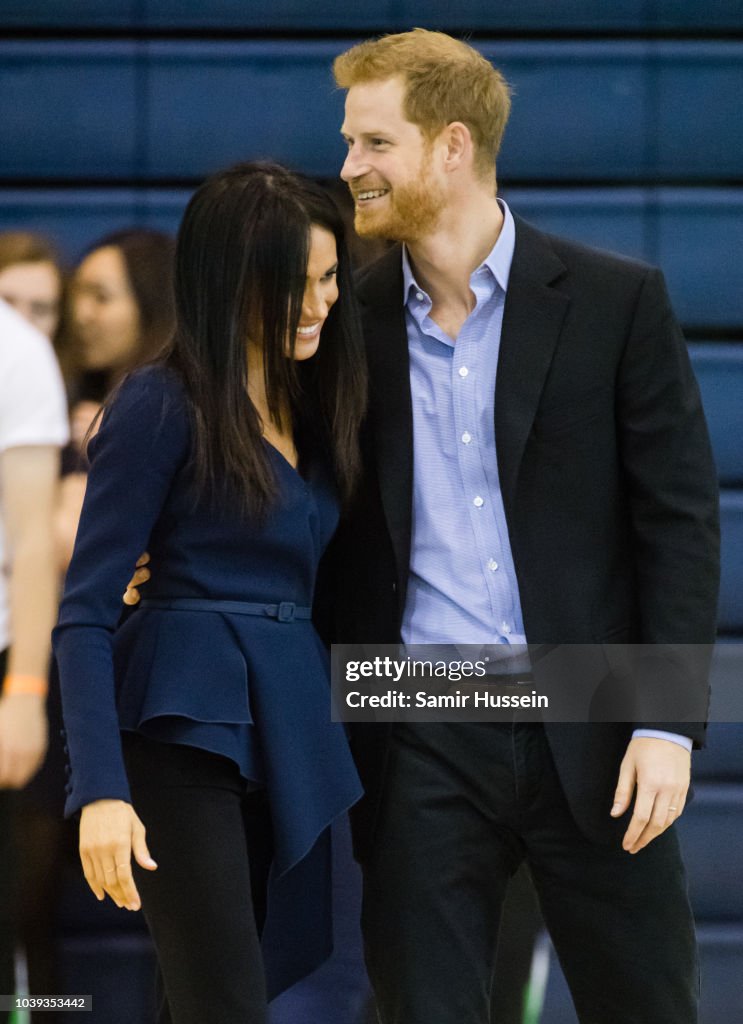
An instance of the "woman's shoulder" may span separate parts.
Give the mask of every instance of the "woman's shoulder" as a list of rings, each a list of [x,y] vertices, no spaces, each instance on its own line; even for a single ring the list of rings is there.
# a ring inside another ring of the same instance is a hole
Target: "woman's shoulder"
[[[158,363],[144,366],[131,371],[123,380],[112,397],[110,405],[119,415],[135,413],[149,420],[167,418],[186,419],[188,407],[184,385],[178,372],[170,366]]]
[[[135,369],[129,372],[119,386],[116,396],[117,400],[123,395],[133,399],[143,399],[171,398],[183,401],[185,397],[184,385],[180,374],[172,367],[163,363],[152,363]]]
[[[175,369],[161,364],[151,364],[132,371],[125,377],[108,403],[98,435],[92,439],[88,450],[91,458],[109,438],[115,443],[119,437],[125,437],[128,445],[153,449],[164,442],[170,447],[186,450],[190,430],[190,422],[184,385]]]

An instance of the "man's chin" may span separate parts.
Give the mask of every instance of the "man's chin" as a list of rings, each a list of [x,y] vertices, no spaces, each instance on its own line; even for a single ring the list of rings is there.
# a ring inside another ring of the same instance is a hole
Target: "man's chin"
[[[362,212],[356,211],[354,219],[354,227],[356,232],[359,237],[367,239],[387,239],[391,237],[389,233],[389,225],[382,219],[371,216],[366,212]]]

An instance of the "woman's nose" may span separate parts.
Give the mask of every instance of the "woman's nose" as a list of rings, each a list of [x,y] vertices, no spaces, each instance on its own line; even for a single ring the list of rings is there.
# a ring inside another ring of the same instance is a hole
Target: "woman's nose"
[[[302,320],[312,322],[323,319],[327,316],[328,310],[328,303],[326,298],[322,293],[313,291],[312,293],[305,293],[305,296],[302,309]]]

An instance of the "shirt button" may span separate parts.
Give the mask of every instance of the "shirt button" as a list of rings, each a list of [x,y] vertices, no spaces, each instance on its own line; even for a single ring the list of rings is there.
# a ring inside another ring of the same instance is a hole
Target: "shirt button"
[[[497,571],[498,567],[498,563],[494,559],[490,559],[487,564],[489,570],[493,572]]]
[[[480,496],[476,496],[474,499],[473,504],[478,508],[482,507],[484,504],[484,499]]]
[[[460,367],[458,372],[460,377],[463,378],[467,377],[469,372],[468,368],[464,366],[463,366],[461,367]]]
[[[511,629],[509,625],[506,622],[502,623],[502,627],[503,633],[507,635],[511,633]]]
[[[418,301],[423,301],[424,299],[424,295],[422,292],[418,291],[417,293],[416,291],[416,297]]]
[[[472,438],[470,434],[470,433],[465,431],[462,435],[461,439],[464,444],[468,444],[471,442]]]

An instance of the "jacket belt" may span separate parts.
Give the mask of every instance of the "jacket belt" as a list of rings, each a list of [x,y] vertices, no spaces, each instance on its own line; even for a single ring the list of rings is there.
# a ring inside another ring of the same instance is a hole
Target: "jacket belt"
[[[297,619],[310,619],[312,615],[312,608],[297,605],[293,602],[281,602],[277,604],[270,604],[225,600],[188,598],[143,598],[138,606],[145,609],[157,609],[183,611],[203,611],[230,614],[246,615],[272,618],[284,623],[291,622]]]

